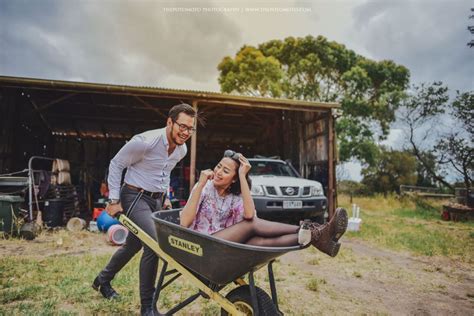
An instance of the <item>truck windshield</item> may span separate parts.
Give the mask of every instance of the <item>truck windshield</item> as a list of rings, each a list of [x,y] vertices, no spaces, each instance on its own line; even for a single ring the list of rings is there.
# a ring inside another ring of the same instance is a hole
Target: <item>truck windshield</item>
[[[284,163],[272,161],[250,161],[252,167],[249,174],[254,176],[263,175],[285,176],[292,177],[298,177],[298,175],[292,170],[290,166]]]

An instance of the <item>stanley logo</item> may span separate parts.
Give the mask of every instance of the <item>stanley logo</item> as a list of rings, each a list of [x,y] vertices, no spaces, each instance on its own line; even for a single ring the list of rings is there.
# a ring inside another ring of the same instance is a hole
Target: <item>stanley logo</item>
[[[123,225],[129,229],[132,233],[136,235],[138,234],[138,230],[135,228],[133,224],[128,221],[129,220],[124,219],[123,221]]]
[[[193,243],[177,237],[171,235],[168,237],[168,241],[171,246],[187,252],[198,256],[203,256],[203,251],[200,245],[198,244]]]

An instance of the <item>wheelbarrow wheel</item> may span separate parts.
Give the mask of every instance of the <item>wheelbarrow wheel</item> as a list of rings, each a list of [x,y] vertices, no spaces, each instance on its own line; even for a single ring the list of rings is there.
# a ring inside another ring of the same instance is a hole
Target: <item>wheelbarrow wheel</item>
[[[254,315],[254,314],[250,292],[250,287],[247,285],[243,285],[229,292],[225,297],[236,306],[238,310],[242,312],[246,315]],[[255,287],[258,301],[259,315],[273,315],[280,315],[276,307],[271,298],[265,291],[258,287]],[[229,315],[228,312],[221,308],[221,315],[224,316]]]

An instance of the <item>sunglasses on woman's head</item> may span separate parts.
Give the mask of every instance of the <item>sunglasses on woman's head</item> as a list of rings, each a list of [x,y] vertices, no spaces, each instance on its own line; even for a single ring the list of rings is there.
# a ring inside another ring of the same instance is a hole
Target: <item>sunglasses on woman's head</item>
[[[236,152],[232,150],[226,150],[224,153],[224,157],[227,157],[232,159],[238,162],[240,162],[239,157],[240,159],[239,153]]]

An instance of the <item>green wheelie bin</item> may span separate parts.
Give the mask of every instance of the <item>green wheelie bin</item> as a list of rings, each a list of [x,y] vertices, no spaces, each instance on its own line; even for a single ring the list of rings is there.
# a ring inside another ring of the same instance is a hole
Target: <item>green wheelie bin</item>
[[[0,234],[9,235],[14,236],[18,234],[17,219],[19,215],[20,211],[19,212],[20,205],[24,202],[24,198],[19,196],[11,195],[0,195]]]

